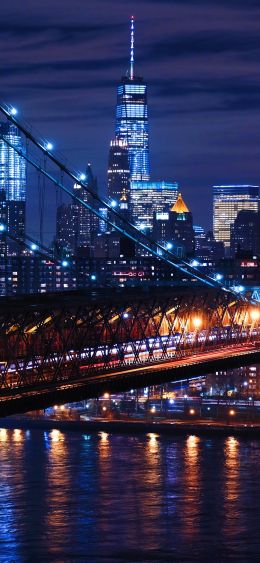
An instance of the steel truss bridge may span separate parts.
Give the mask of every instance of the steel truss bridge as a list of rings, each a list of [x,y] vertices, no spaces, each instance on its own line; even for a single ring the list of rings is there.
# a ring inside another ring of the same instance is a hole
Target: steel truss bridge
[[[160,381],[180,378],[253,362],[259,359],[260,352],[256,345],[260,337],[258,310],[246,301],[236,301],[231,294],[211,288],[202,291],[198,288],[192,292],[187,288],[149,288],[136,294],[136,290],[115,290],[27,296],[22,298],[2,298],[0,318],[1,326],[0,349],[0,414],[16,412],[80,398],[96,396],[105,390],[140,387]]]
[[[53,154],[46,140],[38,138],[31,128],[17,120],[11,107],[1,104],[0,113],[18,128],[24,140],[24,149],[13,145],[10,139],[0,134],[0,139],[26,162],[49,187],[67,193],[73,200],[104,221],[104,216],[100,214],[99,205],[106,208],[108,225],[141,246],[153,256],[193,282],[187,287],[152,287],[141,289],[99,289],[80,292],[0,298],[0,414],[9,414],[86,397],[96,396],[105,390],[129,388],[191,375],[207,373],[217,368],[222,369],[259,360],[260,314],[258,305],[227,289],[218,281],[207,276],[192,266],[190,262],[181,260],[172,251],[158,244],[120,215],[109,202],[101,198],[84,183],[79,172],[74,170],[61,158]],[[51,251],[42,241],[42,232],[38,239],[27,234],[22,238],[9,226],[1,225],[1,233],[29,249],[34,248],[38,255],[47,259],[56,260]],[[75,182],[83,187],[89,194],[88,203],[77,197],[72,187]]]

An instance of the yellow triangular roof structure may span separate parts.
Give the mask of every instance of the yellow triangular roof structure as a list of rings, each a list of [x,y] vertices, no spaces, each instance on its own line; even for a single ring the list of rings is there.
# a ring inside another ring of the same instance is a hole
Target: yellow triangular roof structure
[[[183,199],[181,193],[180,194],[179,192],[178,197],[175,203],[172,207],[170,211],[172,212],[181,213],[188,213],[190,212]]]
[[[123,201],[121,202],[125,201],[126,203],[127,199],[127,195],[124,187],[123,190],[122,194],[120,198],[120,201]]]

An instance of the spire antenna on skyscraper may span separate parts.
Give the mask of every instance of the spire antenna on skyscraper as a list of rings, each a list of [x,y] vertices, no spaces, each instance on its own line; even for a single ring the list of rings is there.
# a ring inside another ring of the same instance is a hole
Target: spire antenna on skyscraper
[[[130,53],[130,79],[133,80],[134,78],[134,43],[135,25],[135,19],[133,15],[131,18],[131,28],[130,26],[131,32]]]

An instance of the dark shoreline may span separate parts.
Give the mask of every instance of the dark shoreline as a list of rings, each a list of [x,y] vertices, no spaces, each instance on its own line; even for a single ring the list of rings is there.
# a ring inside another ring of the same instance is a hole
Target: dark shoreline
[[[36,429],[48,431],[54,429],[62,431],[74,431],[84,433],[88,433],[105,432],[131,435],[153,433],[170,436],[196,434],[199,436],[220,437],[233,435],[252,439],[260,437],[260,425],[249,424],[215,424],[211,422],[202,423],[168,422],[123,421],[96,420],[94,421],[74,420],[36,419],[29,417],[10,417],[0,419],[0,427],[7,429]]]

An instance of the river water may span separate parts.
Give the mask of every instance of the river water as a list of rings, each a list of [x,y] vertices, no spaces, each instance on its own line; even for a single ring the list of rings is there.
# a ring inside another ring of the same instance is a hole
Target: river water
[[[143,562],[200,562],[257,561],[260,551],[260,494],[259,490],[260,442],[231,437],[207,439],[192,435],[168,438],[151,434],[140,436],[110,435],[103,432],[89,435],[73,432],[0,429],[0,486],[1,490],[0,531],[0,562],[65,562],[84,561],[94,563]]]

